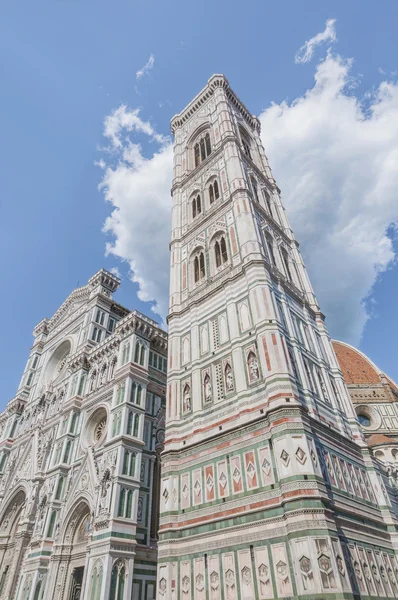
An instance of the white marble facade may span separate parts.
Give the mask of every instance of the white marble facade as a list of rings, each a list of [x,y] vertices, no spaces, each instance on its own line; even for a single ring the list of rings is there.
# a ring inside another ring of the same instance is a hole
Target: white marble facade
[[[119,280],[109,272],[101,270],[89,280],[88,284],[74,291],[50,320],[45,319],[34,329],[34,342],[18,392],[0,416],[1,431],[0,456],[0,599],[5,600],[129,600],[133,597],[141,600],[155,598],[159,458],[164,436],[163,412],[166,376],[167,336],[154,321],[135,311],[131,312],[112,300],[112,294],[119,286]]]

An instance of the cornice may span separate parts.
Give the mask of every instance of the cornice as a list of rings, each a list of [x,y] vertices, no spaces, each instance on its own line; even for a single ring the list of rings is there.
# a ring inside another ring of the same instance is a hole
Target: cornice
[[[167,351],[167,333],[160,329],[157,323],[144,315],[138,311],[135,310],[117,323],[115,331],[122,338],[131,333],[135,333],[143,337],[165,352]]]
[[[203,105],[207,101],[211,98],[218,89],[223,89],[228,99],[240,113],[248,125],[254,130],[260,132],[260,123],[257,117],[251,114],[243,103],[232,90],[226,77],[222,74],[215,74],[209,79],[207,84],[191,102],[179,113],[173,116],[171,120],[171,130],[174,136],[176,130],[184,125]]]

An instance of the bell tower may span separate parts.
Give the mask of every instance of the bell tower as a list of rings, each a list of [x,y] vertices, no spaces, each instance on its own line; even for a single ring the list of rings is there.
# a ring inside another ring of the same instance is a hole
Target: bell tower
[[[368,510],[380,516],[378,504],[387,504],[366,448],[321,313],[260,139],[260,123],[236,96],[224,75],[214,75],[186,108],[172,119],[174,154],[169,327],[169,358],[165,448],[162,460],[161,507],[157,598],[168,600],[228,600],[310,596],[349,597],[360,588],[348,569],[354,568],[356,545],[350,546],[336,523],[343,505],[355,519]]]

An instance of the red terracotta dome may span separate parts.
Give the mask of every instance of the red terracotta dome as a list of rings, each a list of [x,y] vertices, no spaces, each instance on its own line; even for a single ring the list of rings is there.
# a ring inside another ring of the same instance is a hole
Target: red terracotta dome
[[[371,362],[367,359],[357,350],[349,346],[333,339],[332,344],[345,380],[347,385],[354,384],[360,385],[363,384],[368,385],[381,383],[380,376]]]

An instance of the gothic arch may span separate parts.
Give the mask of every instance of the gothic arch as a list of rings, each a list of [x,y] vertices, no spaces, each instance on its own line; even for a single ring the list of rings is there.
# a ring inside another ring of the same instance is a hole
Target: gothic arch
[[[91,499],[87,493],[82,493],[77,500],[76,499],[69,509],[66,515],[62,520],[63,524],[61,527],[59,540],[61,544],[70,544],[74,541],[77,530],[82,521],[86,515],[91,516],[92,509],[91,506],[92,502]]]
[[[9,598],[13,598],[20,573],[23,558],[26,549],[30,541],[31,533],[25,532],[17,538],[15,536],[20,519],[25,507],[27,495],[22,485],[17,491],[12,494],[10,500],[5,504],[5,508],[2,512],[0,523],[0,533],[2,537],[2,546],[0,550],[0,570],[1,592],[0,598],[4,600]]]
[[[73,338],[67,337],[53,350],[51,354],[44,367],[44,381],[47,383],[58,379],[59,375],[64,371],[64,367],[62,365],[63,359],[72,354],[73,348]]]
[[[24,485],[22,483],[17,490],[12,492],[8,500],[5,498],[4,506],[6,506],[0,514],[0,532],[8,531],[10,536],[13,530],[14,530],[17,520],[21,516],[22,510],[27,497],[27,493]],[[4,524],[7,519],[9,519],[7,526],[5,528]],[[15,511],[12,510],[15,505]]]
[[[188,139],[186,145],[187,150],[192,150],[193,146],[196,141],[196,139],[206,132],[210,132],[210,123],[207,119],[206,121],[199,124],[191,134]]]

